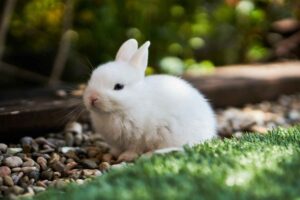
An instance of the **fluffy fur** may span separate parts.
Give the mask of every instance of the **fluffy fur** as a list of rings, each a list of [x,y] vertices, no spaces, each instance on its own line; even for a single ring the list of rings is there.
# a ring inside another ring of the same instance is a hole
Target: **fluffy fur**
[[[187,82],[176,77],[165,75],[156,75],[144,77],[144,73],[147,66],[149,41],[147,42],[138,49],[136,40],[130,39],[121,46],[117,54],[115,61],[104,64],[98,67],[92,74],[83,98],[86,106],[90,112],[92,123],[96,131],[101,134],[106,141],[112,148],[111,153],[121,160],[132,160],[141,154],[163,148],[174,147],[181,147],[186,144],[193,145],[212,138],[216,136],[216,123],[213,111],[208,103],[201,93],[200,93]],[[120,90],[114,90],[114,86],[118,83],[123,84],[124,88]]]

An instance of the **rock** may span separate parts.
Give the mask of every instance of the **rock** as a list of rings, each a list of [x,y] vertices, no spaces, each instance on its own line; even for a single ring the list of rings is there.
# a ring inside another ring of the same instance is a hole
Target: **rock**
[[[12,157],[8,157],[4,159],[4,164],[12,168],[21,166],[23,163],[22,159],[16,156],[10,156]]]
[[[74,141],[75,145],[81,145],[83,140],[83,136],[82,133],[76,133],[75,138],[74,136]]]
[[[35,184],[38,186],[46,188],[47,186],[45,182],[46,181],[39,181]]]
[[[5,166],[1,166],[0,169],[0,177],[9,176],[11,173],[11,169],[9,167]]]
[[[293,121],[296,121],[300,119],[300,111],[295,110],[291,110],[288,114],[288,118]]]
[[[42,192],[46,190],[44,187],[36,186],[34,186],[32,187],[35,193],[37,193]]]
[[[37,168],[35,167],[22,167],[22,171],[27,174],[28,173],[32,172],[33,171],[37,171]]]
[[[107,153],[103,155],[102,160],[105,162],[109,162],[107,163],[111,162],[112,158],[113,160],[113,156],[109,153]]]
[[[21,165],[24,167],[33,167],[35,164],[35,162],[31,159],[29,159]]]
[[[74,144],[74,138],[73,133],[69,132],[68,131],[65,135],[66,145],[69,146],[73,146]]]
[[[81,161],[81,164],[85,167],[89,168],[90,169],[96,169],[97,167],[97,166],[96,162],[90,159],[85,159]]]
[[[4,176],[3,179],[3,183],[7,186],[14,186],[14,183],[11,177],[9,176]]]
[[[84,169],[83,172],[83,176],[88,177],[93,176],[95,174],[95,170],[88,169]]]
[[[17,168],[12,168],[12,172],[19,172],[23,169],[20,167],[15,167]]]
[[[19,173],[15,173],[11,175],[12,178],[15,185],[19,183],[20,179],[23,177],[24,173],[22,172],[17,172]]]
[[[66,164],[65,170],[68,171],[74,168],[79,164],[77,163],[73,161],[74,162],[70,162]]]
[[[52,184],[55,188],[62,188],[66,186],[66,182],[60,179],[53,181]]]
[[[26,153],[30,153],[32,148],[33,139],[30,137],[23,137],[21,140],[21,144],[23,148],[23,151]]]
[[[56,161],[59,161],[60,159],[60,155],[56,153],[52,153],[51,158],[49,162],[50,162],[50,164]]]
[[[126,162],[120,162],[122,163],[112,165],[111,168],[114,169],[120,169],[127,166]]]
[[[34,170],[28,173],[28,177],[34,179],[35,181],[39,180],[40,174],[41,173],[37,170]]]
[[[21,148],[8,148],[7,150],[7,154],[11,155],[15,155],[14,154],[22,152],[24,150]]]
[[[100,151],[100,149],[95,147],[91,147],[87,149],[87,154],[89,158],[93,158],[97,156],[97,155]]]
[[[14,194],[18,195],[23,194],[25,190],[21,187],[16,185],[12,187],[12,190]]]
[[[41,177],[42,179],[51,180],[53,179],[53,173],[55,173],[51,170],[46,170],[48,171],[44,171],[41,173]]]
[[[68,123],[65,128],[65,132],[69,132],[77,134],[79,133],[80,135],[82,132],[82,125],[80,123],[76,122],[70,122],[72,123]]]
[[[80,178],[82,174],[82,171],[78,169],[72,169],[74,170],[70,170],[66,172],[68,174],[69,178],[76,179]]]
[[[85,181],[82,179],[78,179],[77,178],[76,183],[80,185],[84,183]]]
[[[79,148],[75,147],[63,147],[59,150],[64,154],[66,154],[70,151],[74,151],[74,152]]]
[[[46,170],[48,168],[47,165],[47,161],[43,156],[42,158],[41,156],[37,158],[37,162],[40,166],[42,170]]]
[[[107,162],[103,162],[99,165],[99,169],[103,172],[106,171],[110,168],[110,164]]]
[[[0,190],[4,195],[8,195],[9,193],[9,187],[4,185],[2,185],[0,186]]]
[[[65,168],[65,166],[62,162],[58,161],[53,161],[55,162],[51,163],[51,167],[54,171],[63,172]]]
[[[0,143],[0,150],[3,154],[4,153],[7,151],[7,145],[3,143]]]
[[[53,179],[55,180],[61,177],[61,173],[57,171],[56,170],[53,174]]]
[[[52,148],[56,148],[56,146],[52,143],[48,141],[48,140],[43,137],[39,137],[35,139],[35,142],[40,145],[47,145]]]

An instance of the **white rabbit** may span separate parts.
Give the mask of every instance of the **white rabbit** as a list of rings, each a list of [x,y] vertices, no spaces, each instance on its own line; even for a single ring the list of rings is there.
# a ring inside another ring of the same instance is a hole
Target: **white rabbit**
[[[84,103],[87,108],[90,112],[92,123],[97,133],[100,133],[104,139],[111,147],[111,153],[121,161],[130,161],[142,154],[164,148],[173,147],[181,147],[186,144],[191,145],[199,143],[216,136],[216,123],[214,114],[209,104],[203,96],[187,82],[179,78],[167,75],[156,75],[145,77],[144,73],[147,66],[148,58],[148,49],[150,45],[149,40],[138,49],[137,41],[133,39],[129,39],[120,48],[114,61],[101,65],[94,70],[89,81],[83,97]]]

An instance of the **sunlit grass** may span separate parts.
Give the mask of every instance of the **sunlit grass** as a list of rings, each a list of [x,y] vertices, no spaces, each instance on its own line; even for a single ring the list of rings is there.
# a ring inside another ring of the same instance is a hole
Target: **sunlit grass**
[[[193,148],[186,148],[185,152],[179,152],[161,156],[157,155],[149,159],[143,158],[138,160],[135,165],[112,171],[82,186],[72,185],[60,190],[56,190],[52,189],[44,193],[37,195],[34,199],[138,199],[297,199],[300,195],[300,127],[286,129],[277,129],[265,135],[252,134],[248,134],[240,139],[234,139],[216,140],[204,143]]]

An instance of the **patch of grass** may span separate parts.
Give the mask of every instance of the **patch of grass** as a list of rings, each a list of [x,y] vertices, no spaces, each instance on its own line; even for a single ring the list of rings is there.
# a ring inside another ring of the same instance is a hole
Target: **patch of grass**
[[[210,141],[192,148],[186,148],[185,152],[177,152],[166,155],[156,155],[149,159],[139,159],[134,166],[127,167],[113,170],[106,174],[86,184],[80,186],[76,185],[70,185],[61,190],[51,189],[34,197],[33,199],[45,200],[64,199],[80,200],[97,199],[212,199],[300,199],[300,126],[288,129],[278,129],[271,131],[268,135],[251,134],[247,134],[240,139],[230,139]]]

